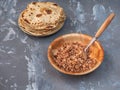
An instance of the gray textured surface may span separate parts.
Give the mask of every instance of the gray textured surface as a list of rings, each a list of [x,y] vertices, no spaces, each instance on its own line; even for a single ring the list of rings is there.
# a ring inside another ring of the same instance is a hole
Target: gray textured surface
[[[63,28],[57,33],[48,37],[39,38],[26,35],[18,28],[17,21],[18,17],[20,13],[26,6],[31,1],[27,0],[0,0],[0,90],[120,90],[120,34],[120,1],[118,0],[48,0],[50,1],[54,1],[64,8],[65,12],[66,12],[67,18],[66,22]],[[47,59],[47,48],[51,41],[55,39],[57,37],[64,34],[69,33],[76,32],[81,33],[85,33],[90,35],[94,35],[98,28],[110,12],[114,12],[116,13],[116,17],[115,18],[105,32],[100,38],[99,40],[100,40],[104,48],[105,52],[105,56],[104,61],[100,67],[97,70],[90,74],[83,76],[70,76],[60,73],[53,68],[49,63]],[[48,1],[46,0],[38,0],[41,1]]]

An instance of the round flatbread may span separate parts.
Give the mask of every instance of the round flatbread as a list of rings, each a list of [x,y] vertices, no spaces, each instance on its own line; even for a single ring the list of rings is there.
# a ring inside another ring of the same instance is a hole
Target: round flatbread
[[[64,24],[66,18],[63,8],[61,8],[58,4],[51,2],[33,2],[29,4],[28,4],[27,8],[21,12],[20,17],[19,15],[18,23],[20,27],[22,30],[23,31],[28,34],[36,36],[45,36],[50,35],[56,32],[61,29]]]

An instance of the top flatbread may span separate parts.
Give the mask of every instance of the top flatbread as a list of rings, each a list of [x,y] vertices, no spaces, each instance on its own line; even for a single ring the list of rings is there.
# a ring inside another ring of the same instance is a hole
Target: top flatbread
[[[50,30],[59,26],[59,22],[60,23],[64,22],[66,17],[65,18],[65,14],[62,8],[56,4],[51,2],[33,2],[29,4],[28,5],[26,9],[25,9],[21,16],[21,17],[27,25],[34,29],[45,30]]]

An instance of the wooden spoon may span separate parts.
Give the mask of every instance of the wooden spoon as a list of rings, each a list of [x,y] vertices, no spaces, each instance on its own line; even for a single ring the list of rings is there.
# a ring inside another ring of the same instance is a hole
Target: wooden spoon
[[[111,13],[104,22],[98,30],[95,35],[86,47],[83,52],[83,57],[84,55],[85,60],[87,60],[87,51],[90,46],[95,42],[93,41],[96,41],[106,29],[115,16],[115,14],[113,13]]]
[[[115,16],[115,14],[113,13],[111,13],[104,22],[98,30],[95,35],[90,42],[86,47],[84,50],[86,52],[89,47],[94,43],[95,40],[96,42],[96,38],[97,40],[106,29],[112,20]]]

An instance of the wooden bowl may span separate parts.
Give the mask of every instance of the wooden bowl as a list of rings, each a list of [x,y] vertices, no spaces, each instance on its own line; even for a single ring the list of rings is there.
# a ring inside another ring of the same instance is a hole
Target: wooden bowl
[[[72,34],[67,34],[59,37],[54,40],[49,46],[48,49],[48,59],[51,65],[57,70],[65,74],[74,75],[84,75],[89,73],[93,71],[99,67],[103,60],[104,56],[104,51],[101,45],[98,41],[95,41],[90,47],[90,49],[89,47],[91,54],[90,52],[90,57],[95,58],[97,60],[97,64],[91,69],[87,71],[83,72],[76,73],[68,72],[65,71],[59,68],[54,61],[53,53],[53,49],[54,50],[59,47],[60,47],[60,45],[67,41],[78,41],[82,43],[83,45],[87,45],[90,41],[92,38],[92,37],[88,35],[75,33],[70,33]]]

